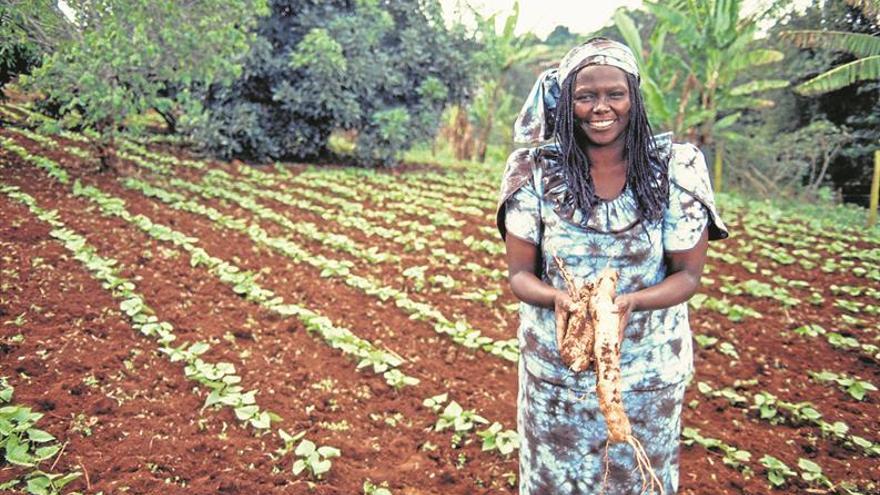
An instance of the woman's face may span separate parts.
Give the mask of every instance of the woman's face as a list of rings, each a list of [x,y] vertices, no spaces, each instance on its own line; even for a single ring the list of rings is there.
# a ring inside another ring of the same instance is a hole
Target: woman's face
[[[577,73],[572,94],[574,116],[591,145],[606,146],[623,140],[628,123],[631,105],[627,80],[624,71],[616,67],[607,65],[586,66]]]

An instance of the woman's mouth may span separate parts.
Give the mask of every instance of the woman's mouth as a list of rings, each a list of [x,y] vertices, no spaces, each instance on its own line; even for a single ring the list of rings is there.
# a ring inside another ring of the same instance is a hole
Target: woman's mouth
[[[604,120],[600,120],[588,121],[587,125],[590,129],[597,130],[604,130],[610,128],[616,121],[616,119],[608,119]]]

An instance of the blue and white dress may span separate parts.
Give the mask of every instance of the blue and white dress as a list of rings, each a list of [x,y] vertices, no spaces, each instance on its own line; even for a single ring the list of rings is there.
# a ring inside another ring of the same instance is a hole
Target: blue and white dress
[[[516,150],[508,160],[497,217],[502,237],[510,234],[540,247],[541,280],[558,288],[566,287],[552,256],[559,255],[576,280],[593,280],[607,266],[619,272],[618,293],[629,293],[660,283],[666,275],[665,253],[692,249],[708,226],[710,239],[724,239],[728,233],[716,210],[704,156],[695,146],[674,144],[667,139],[658,141],[660,159],[668,161],[669,203],[661,222],[639,220],[635,195],[627,185],[616,199],[600,201],[587,218],[576,206],[554,146]],[[604,450],[608,433],[596,399],[594,371],[574,373],[563,364],[556,342],[554,310],[521,303],[518,337],[520,346],[518,416],[520,439],[520,494],[599,494],[605,472]],[[623,402],[635,436],[642,442],[667,494],[675,493],[678,485],[678,453],[681,408],[686,380],[693,371],[693,349],[686,302],[666,309],[633,313],[626,328],[621,349]],[[633,451],[627,444],[609,446],[607,494],[640,493],[642,486]]]

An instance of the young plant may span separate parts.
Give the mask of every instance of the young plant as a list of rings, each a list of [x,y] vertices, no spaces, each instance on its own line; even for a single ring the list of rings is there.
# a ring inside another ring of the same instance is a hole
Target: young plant
[[[383,482],[379,485],[375,484],[369,479],[364,481],[363,488],[363,495],[392,495],[391,491],[387,487],[387,482]]]
[[[330,459],[341,456],[340,450],[334,447],[326,446],[317,447],[315,443],[304,438],[293,453],[298,457],[293,464],[292,471],[294,475],[298,475],[304,471],[308,471],[313,478],[320,480],[330,469],[332,465]]]
[[[772,456],[765,454],[760,460],[761,464],[767,469],[767,477],[773,487],[777,488],[783,486],[786,482],[786,478],[793,476],[797,476],[797,473],[780,460]]]
[[[847,393],[856,400],[860,401],[864,399],[869,391],[875,392],[879,389],[871,383],[852,376],[842,375],[824,370],[821,372],[808,372],[809,376],[814,379],[821,382],[835,382],[841,390]]]
[[[477,432],[478,436],[483,439],[482,450],[485,451],[498,450],[498,452],[504,456],[507,456],[515,450],[519,448],[520,444],[519,437],[516,431],[512,430],[503,430],[503,426],[499,422],[494,422],[490,427],[484,430]]]
[[[452,401],[446,407],[440,415],[440,417],[435,425],[435,431],[442,431],[449,428],[453,428],[457,432],[464,432],[472,430],[477,423],[482,424],[488,424],[488,420],[479,415],[473,410],[464,410],[456,401]]]
[[[804,458],[799,458],[798,462],[798,466],[801,470],[801,478],[808,482],[808,483],[820,485],[830,489],[834,487],[834,484],[830,481],[828,477],[823,474],[821,466],[814,462]]]

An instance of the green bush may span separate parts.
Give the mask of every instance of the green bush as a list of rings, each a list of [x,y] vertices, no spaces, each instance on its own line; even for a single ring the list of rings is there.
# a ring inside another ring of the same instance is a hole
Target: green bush
[[[257,29],[258,39],[252,46],[240,78],[230,85],[205,88],[205,111],[188,125],[195,138],[219,156],[258,159],[314,159],[330,155],[329,144],[331,133],[337,130],[356,135],[355,158],[366,164],[391,164],[412,144],[432,137],[446,102],[462,100],[471,81],[467,58],[472,43],[460,32],[446,29],[437,0],[404,0],[398,2],[319,0],[291,2],[278,0],[270,2],[271,15],[262,19]]]

